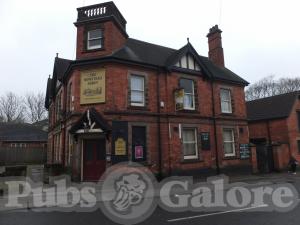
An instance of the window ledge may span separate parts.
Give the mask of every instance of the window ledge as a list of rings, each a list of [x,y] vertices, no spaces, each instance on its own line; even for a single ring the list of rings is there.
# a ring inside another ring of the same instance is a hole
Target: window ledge
[[[85,49],[81,52],[83,53],[87,53],[100,51],[104,51],[105,49],[103,46],[102,48],[90,49]]]
[[[183,164],[196,163],[204,162],[204,160],[202,159],[181,159],[183,160],[179,163]]]
[[[225,156],[224,155],[223,160],[230,160],[241,159],[239,157],[235,156]]]
[[[198,110],[194,109],[182,109],[184,110],[175,111],[178,113],[200,113]]]
[[[232,112],[230,113],[221,112],[221,115],[226,116],[235,116]]]
[[[146,111],[150,111],[150,109],[148,107],[144,106],[135,106],[131,105],[126,108],[129,110],[139,110]]]

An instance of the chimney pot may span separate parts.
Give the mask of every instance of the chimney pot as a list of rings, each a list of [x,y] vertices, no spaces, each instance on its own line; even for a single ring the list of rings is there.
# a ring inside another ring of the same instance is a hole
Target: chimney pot
[[[209,55],[209,59],[214,63],[219,66],[224,67],[224,55],[222,45],[222,39],[221,35],[222,31],[219,28],[217,24],[209,29],[209,33],[207,34],[209,50],[208,55]]]

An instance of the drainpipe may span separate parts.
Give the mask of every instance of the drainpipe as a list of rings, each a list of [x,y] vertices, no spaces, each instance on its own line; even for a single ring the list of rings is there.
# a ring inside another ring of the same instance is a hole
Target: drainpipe
[[[211,83],[210,81],[211,86],[212,98],[212,105],[213,121],[214,133],[215,149],[216,165],[216,174],[219,175],[220,173],[219,158],[217,138],[217,128],[216,124],[215,109],[215,104],[214,91],[213,80],[215,79],[211,78]]]
[[[157,90],[157,109],[158,113],[157,120],[157,130],[158,148],[158,180],[161,180],[162,178],[162,156],[161,139],[161,118],[160,112],[161,114],[160,105],[160,81],[159,79],[160,73],[161,72],[157,71]]]
[[[269,121],[266,121],[268,136],[268,144],[271,145],[272,145],[272,141],[270,129],[270,125]]]

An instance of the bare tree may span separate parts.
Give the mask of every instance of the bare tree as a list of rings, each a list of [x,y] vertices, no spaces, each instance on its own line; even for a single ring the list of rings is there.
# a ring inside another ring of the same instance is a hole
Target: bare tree
[[[32,123],[40,121],[46,118],[46,110],[44,106],[44,103],[45,97],[43,93],[36,93],[38,94],[31,93],[27,93],[25,97],[26,115],[30,122],[32,122]]]
[[[287,93],[295,91],[300,90],[300,78],[282,78],[278,80],[274,80],[274,76],[268,76],[251,85],[247,88],[245,93],[246,95],[246,100],[249,101],[257,99],[262,98],[273,96],[275,95]]]
[[[9,92],[0,97],[0,118],[1,116],[3,122],[24,122],[25,118],[24,119],[24,114],[25,108],[23,103],[22,98],[11,92]]]

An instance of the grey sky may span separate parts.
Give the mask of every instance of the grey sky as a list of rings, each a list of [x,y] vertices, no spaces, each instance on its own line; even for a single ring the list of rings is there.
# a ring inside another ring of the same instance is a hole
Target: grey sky
[[[300,50],[300,31],[299,27],[300,15],[299,11],[300,5],[299,0],[169,0],[114,0],[115,3],[127,21],[127,31],[130,37],[178,49],[185,45],[187,36],[200,55],[207,56],[208,47],[206,35],[210,27],[216,24],[222,29],[223,44],[226,66],[250,82],[254,82],[263,77],[274,74],[279,77],[286,76],[300,76],[300,65],[298,57]],[[75,59],[75,52],[76,30],[73,24],[76,20],[77,14],[76,8],[81,6],[105,2],[101,0],[49,0],[45,1],[39,0],[0,0],[0,25],[1,29],[0,42],[0,94],[10,90],[20,94],[30,91],[45,91],[47,78],[52,72],[55,53],[59,52],[59,57]]]

